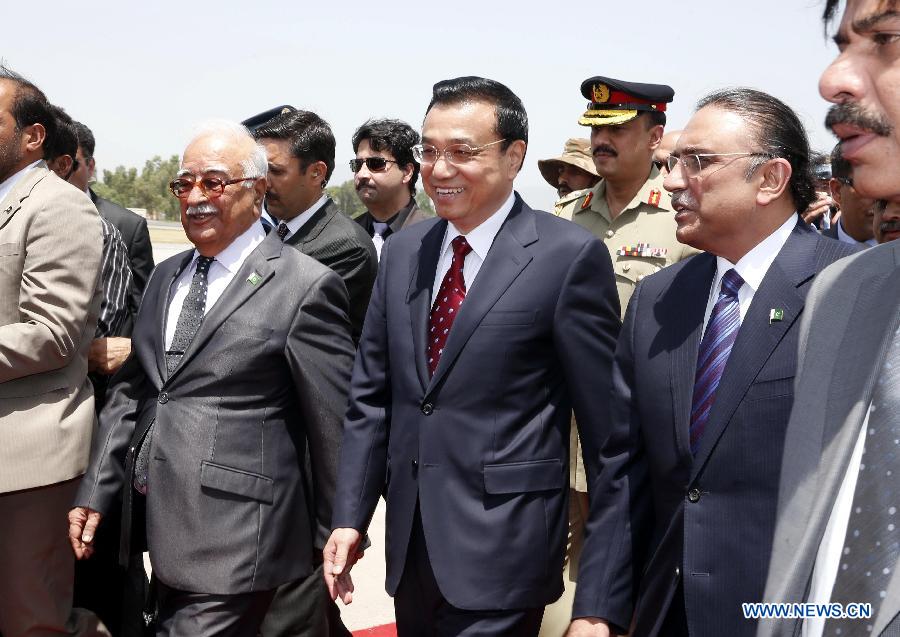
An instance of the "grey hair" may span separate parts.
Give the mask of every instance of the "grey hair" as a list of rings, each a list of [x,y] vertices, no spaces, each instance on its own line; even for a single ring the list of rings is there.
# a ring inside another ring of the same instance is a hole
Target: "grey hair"
[[[247,141],[252,143],[253,149],[249,156],[240,161],[242,176],[249,178],[266,178],[268,166],[267,152],[264,147],[256,141],[248,129],[239,123],[223,119],[212,119],[200,123],[195,129],[188,146],[199,138],[214,135],[222,137],[230,137],[240,141]],[[247,181],[242,185],[246,188],[252,188],[254,183]],[[182,164],[184,158],[182,153]]]

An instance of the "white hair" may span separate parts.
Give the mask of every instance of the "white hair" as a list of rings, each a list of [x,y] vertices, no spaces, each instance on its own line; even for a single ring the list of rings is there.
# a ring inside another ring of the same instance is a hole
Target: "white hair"
[[[268,163],[266,149],[255,140],[250,132],[244,125],[226,119],[212,119],[200,123],[195,129],[188,146],[201,137],[213,136],[231,138],[240,142],[251,142],[253,149],[249,156],[240,161],[243,177],[252,178],[265,178],[267,174]],[[253,188],[253,182],[244,182],[244,187]],[[181,160],[183,165],[184,158],[183,153]]]

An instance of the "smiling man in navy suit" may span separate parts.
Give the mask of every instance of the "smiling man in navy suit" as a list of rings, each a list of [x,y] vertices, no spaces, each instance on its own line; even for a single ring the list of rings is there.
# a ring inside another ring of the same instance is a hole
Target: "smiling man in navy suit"
[[[741,602],[761,601],[772,543],[783,443],[792,403],[799,322],[807,292],[817,272],[856,248],[821,237],[797,216],[815,196],[809,170],[809,146],[803,126],[793,111],[774,97],[751,89],[728,89],[703,98],[669,158],[665,188],[672,192],[678,240],[706,252],[649,276],[637,288],[627,309],[613,369],[613,429],[600,454],[601,473],[590,486],[591,512],[583,555],[570,635],[605,635],[633,627],[633,636],[754,635],[756,624],[743,618]]]
[[[544,606],[560,595],[567,508],[569,421],[573,406],[586,449],[596,449],[607,429],[611,360],[619,323],[616,291],[609,254],[601,242],[576,225],[530,208],[512,189],[527,147],[527,116],[520,100],[507,87],[489,79],[466,77],[437,83],[423,125],[422,145],[414,147],[426,191],[433,201],[439,218],[422,222],[386,240],[352,378],[352,395],[345,426],[331,538],[325,552],[325,576],[333,595],[351,602],[350,568],[380,494],[387,494],[387,591],[394,596],[399,635],[537,635]]]

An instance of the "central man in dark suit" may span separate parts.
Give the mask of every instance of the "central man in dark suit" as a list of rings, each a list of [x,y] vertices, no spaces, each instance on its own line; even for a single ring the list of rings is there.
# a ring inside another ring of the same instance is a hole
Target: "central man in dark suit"
[[[115,378],[92,449],[91,461],[70,516],[70,539],[79,558],[91,553],[96,525],[124,491],[123,540],[119,555],[129,556],[129,528],[143,531],[140,517],[131,515],[146,506],[146,534],[154,577],[159,581],[159,636],[254,636],[278,586],[312,576],[314,544],[323,547],[329,531],[338,450],[353,351],[344,285],[333,271],[284,244],[275,233],[266,234],[258,221],[266,184],[266,153],[240,125],[222,121],[206,127],[185,149],[181,169],[169,187],[181,201],[182,223],[195,248],[157,265],[145,293],[133,334],[133,353]],[[306,454],[311,459],[311,484],[303,477]]]
[[[794,111],[776,98],[753,89],[729,89],[703,98],[668,160],[669,173],[663,184],[672,194],[678,240],[705,252],[645,278],[629,301],[613,367],[613,430],[602,448],[598,478],[590,483],[591,513],[581,564],[570,635],[608,635],[609,628],[638,637],[747,636],[755,634],[756,622],[743,618],[741,602],[761,601],[772,542],[784,436],[793,400],[799,321],[813,277],[829,264],[855,249],[817,234],[797,215],[814,199],[806,134]]]
[[[519,98],[503,85],[483,78],[467,77],[436,83],[423,125],[422,144],[414,148],[426,189],[440,218],[421,222],[387,239],[353,374],[351,403],[346,418],[332,535],[325,552],[325,576],[333,595],[352,601],[349,572],[379,497],[386,493],[387,589],[394,598],[399,635],[537,635],[544,606],[559,597],[567,519],[569,423],[573,406],[586,449],[595,450],[607,431],[607,406],[612,352],[619,325],[617,296],[610,258],[603,244],[580,227],[529,207],[512,189],[527,150],[527,116]]]

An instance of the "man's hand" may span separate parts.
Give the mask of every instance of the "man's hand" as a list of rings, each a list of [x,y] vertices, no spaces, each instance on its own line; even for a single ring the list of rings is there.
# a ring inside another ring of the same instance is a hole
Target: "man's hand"
[[[352,595],[354,588],[350,572],[351,568],[362,555],[362,551],[359,550],[362,534],[354,528],[338,528],[333,531],[323,551],[324,566],[323,571],[326,584],[332,600],[340,597],[345,605],[352,603]]]
[[[610,637],[615,634],[610,631],[607,622],[598,618],[580,618],[572,621],[565,637]]]
[[[93,554],[94,550],[93,544],[96,531],[102,517],[101,513],[85,507],[75,507],[68,512],[69,529],[69,537],[76,559],[87,559]]]
[[[823,192],[817,191],[815,200],[809,204],[808,208],[802,213],[803,220],[808,224],[814,224],[828,213],[833,202],[829,194]]]
[[[112,375],[120,368],[131,353],[131,339],[122,337],[105,337],[93,339],[90,346],[88,362],[90,371],[106,375]]]

